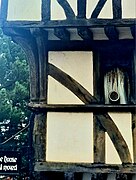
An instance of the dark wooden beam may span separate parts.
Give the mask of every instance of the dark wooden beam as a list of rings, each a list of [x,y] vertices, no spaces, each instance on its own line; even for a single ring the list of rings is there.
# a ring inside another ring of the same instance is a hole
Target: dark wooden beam
[[[130,27],[131,31],[131,33],[134,39],[136,38],[136,25],[134,25]]]
[[[3,21],[0,23],[4,23],[2,22],[7,20],[7,16],[8,12],[7,14],[8,8],[8,0],[1,0],[1,4],[0,15],[0,21]]]
[[[61,20],[48,21],[45,23],[41,22],[27,21],[18,22],[20,21],[9,21],[4,23],[2,27],[12,27],[29,28],[33,28],[40,27],[49,29],[56,28],[76,28],[81,27],[92,28],[96,28],[100,27],[103,28],[103,27],[108,25],[110,26],[125,27],[129,27],[135,25],[136,25],[136,23],[135,19],[99,19],[93,18],[95,19],[73,19]]]
[[[99,1],[96,6],[94,10],[91,15],[91,18],[97,18],[99,15],[107,0],[99,0]]]
[[[86,18],[86,2],[87,4],[86,0],[78,0],[77,5],[78,12],[77,17],[78,18]]]
[[[64,180],[74,180],[74,173],[72,172],[65,172],[64,175]]]
[[[46,150],[46,137],[47,121],[47,115],[46,113],[42,114],[38,114],[38,112],[35,116],[34,124],[33,135],[33,139],[35,154],[35,162],[38,161],[42,162],[46,161],[46,152],[45,154]]]
[[[93,134],[94,136],[93,135],[94,143],[94,163],[105,163],[105,130],[100,123],[96,117],[94,115],[93,122],[93,128],[94,126]],[[96,114],[98,111],[97,109],[97,111]]]
[[[52,41],[48,41],[48,50],[51,51],[88,51],[103,50],[118,49],[126,50],[126,47],[129,47],[133,49],[135,48],[135,41],[133,40],[127,40],[111,41],[113,42],[109,41],[105,40],[106,41],[92,41],[88,40],[84,41],[82,40],[72,41],[65,41],[65,43],[62,41],[54,41],[50,40]]]
[[[78,34],[83,40],[93,40],[93,34],[90,29],[83,27],[81,28],[77,28]]]
[[[122,3],[121,5],[122,0],[112,0],[113,14],[113,19],[121,19],[122,17]]]
[[[58,37],[58,38],[62,40],[69,41],[70,39],[70,32],[64,28],[55,28],[54,31],[54,35]]]
[[[50,15],[51,11],[50,13],[51,9],[51,4],[50,0],[42,0],[42,21],[45,21],[50,20]]]
[[[98,104],[82,105],[64,105],[48,104],[41,103],[43,104],[37,103],[32,104],[34,103],[29,103],[28,107],[35,111],[39,111],[42,112],[46,111],[51,112],[95,112],[95,113],[99,111],[100,113],[109,112],[134,112],[136,107],[136,105],[116,105],[118,106],[114,105],[115,106],[109,105]]]
[[[93,117],[93,123],[94,129],[93,133],[94,149],[94,163],[105,163],[105,130],[102,126],[94,114]],[[101,77],[100,70],[100,56],[98,52],[94,52],[93,55],[93,89],[94,95],[98,100],[98,102],[101,102],[101,88],[100,75]],[[98,111],[97,109],[96,114]]]
[[[75,18],[75,14],[73,10],[67,0],[57,0],[57,1],[63,9],[67,18],[67,19],[71,19]]]
[[[116,28],[115,26],[105,26],[104,29],[106,35],[109,39],[110,40],[119,40],[119,33]]]
[[[39,77],[37,77],[37,79],[39,82],[39,101],[41,101],[45,103],[47,103],[47,74],[48,58],[47,45],[47,41],[48,35],[46,31],[43,31],[43,29],[36,28],[32,28],[31,31],[32,34],[35,39],[37,47],[38,55],[37,62],[38,60],[38,66],[39,70],[38,68]]]
[[[38,61],[38,51],[36,42],[34,38],[30,32],[31,31],[23,29],[17,28],[5,28],[4,31],[6,34],[11,36],[13,41],[20,45],[22,47],[26,54],[29,66],[30,72],[29,77],[30,75],[30,97],[31,101],[39,102],[39,83],[38,76],[39,78],[39,73],[38,66],[39,68]]]
[[[56,163],[40,162],[36,162],[35,165],[35,171],[50,171],[65,172],[67,171],[75,173],[76,172],[80,172],[85,173],[83,172],[90,173],[123,173],[136,173],[136,165],[128,164],[121,165],[117,164],[118,165],[108,164],[102,164],[80,163]]]

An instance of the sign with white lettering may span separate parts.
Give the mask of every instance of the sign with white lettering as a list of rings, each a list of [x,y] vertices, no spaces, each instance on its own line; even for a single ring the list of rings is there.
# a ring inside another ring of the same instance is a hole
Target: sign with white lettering
[[[0,154],[0,174],[19,174],[19,168],[20,170],[19,166],[20,167],[19,163],[20,159],[20,154],[18,152],[12,151],[1,151]]]

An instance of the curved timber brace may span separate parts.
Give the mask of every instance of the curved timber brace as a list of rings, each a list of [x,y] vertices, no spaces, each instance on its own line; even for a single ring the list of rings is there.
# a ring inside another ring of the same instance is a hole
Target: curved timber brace
[[[33,28],[29,30],[25,29],[15,28],[14,29],[10,28],[5,28],[4,31],[4,33],[12,37],[13,41],[20,45],[23,49],[25,52],[28,59],[28,62],[30,70],[30,100],[33,102],[37,102],[39,103],[44,101],[45,104],[47,99],[46,96],[46,91],[47,85],[45,80],[44,79],[47,75],[46,68],[47,70],[47,57],[46,53],[47,53],[46,49],[46,45],[47,37],[46,31],[43,31],[38,28]]]

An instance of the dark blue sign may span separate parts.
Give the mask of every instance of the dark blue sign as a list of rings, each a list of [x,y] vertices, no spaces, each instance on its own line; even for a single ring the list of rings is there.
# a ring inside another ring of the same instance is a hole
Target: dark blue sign
[[[0,151],[0,174],[13,174],[17,175],[19,174],[20,164],[20,154],[18,152],[12,151]]]

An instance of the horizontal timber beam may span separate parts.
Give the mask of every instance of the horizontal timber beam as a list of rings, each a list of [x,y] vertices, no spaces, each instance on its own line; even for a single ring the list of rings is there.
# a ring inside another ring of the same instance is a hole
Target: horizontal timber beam
[[[34,27],[34,28],[38,27],[47,28],[61,28],[61,27],[65,28],[69,28],[86,27],[90,28],[93,27],[99,27],[110,26],[125,27],[129,27],[136,24],[136,19],[72,19],[68,20],[55,20],[43,22],[33,21],[8,21],[3,24],[2,22],[0,25],[2,27],[23,27],[30,28]]]
[[[29,103],[29,108],[30,108],[37,111],[43,111],[47,112],[45,111],[52,112],[98,112],[99,110],[99,113],[108,112],[132,112],[136,111],[136,105],[113,105],[115,106],[111,105],[98,105],[100,104],[88,105],[58,105],[53,104],[51,105],[43,104]]]
[[[136,165],[130,164],[118,165],[100,164],[93,164],[87,163],[89,164],[83,163],[82,164],[76,163],[56,163],[40,162],[36,162],[34,169],[36,171],[55,171],[64,172],[68,171],[72,172],[76,172],[97,173],[136,173]]]
[[[77,40],[65,41],[65,44],[63,41],[57,40],[51,40],[49,41],[48,42],[48,51],[80,51],[88,51],[99,50],[103,50],[105,49],[106,51],[111,49],[112,51],[115,47],[116,49],[118,48],[122,50],[125,50],[127,46],[128,47],[134,49],[135,47],[135,41],[133,40],[120,40],[116,42],[117,41],[112,41],[112,44],[111,42],[107,40],[103,41],[99,40],[92,41],[88,40],[89,41]]]

